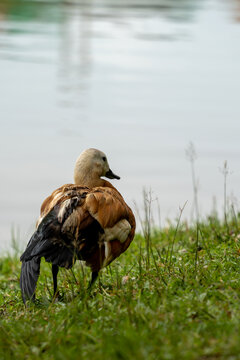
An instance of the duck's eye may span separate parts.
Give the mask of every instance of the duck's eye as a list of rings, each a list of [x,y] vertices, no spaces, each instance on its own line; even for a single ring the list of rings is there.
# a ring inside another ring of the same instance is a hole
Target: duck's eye
[[[102,157],[103,161],[106,161],[106,157]]]

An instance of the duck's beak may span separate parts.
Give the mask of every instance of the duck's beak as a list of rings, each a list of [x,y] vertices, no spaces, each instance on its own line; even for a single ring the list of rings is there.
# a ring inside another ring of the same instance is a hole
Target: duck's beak
[[[111,169],[110,169],[106,172],[105,176],[110,179],[118,179],[119,181],[120,177],[119,176],[113,173]]]

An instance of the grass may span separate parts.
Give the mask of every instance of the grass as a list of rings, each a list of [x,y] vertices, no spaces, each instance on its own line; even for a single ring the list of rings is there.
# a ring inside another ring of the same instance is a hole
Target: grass
[[[56,303],[51,303],[52,285],[50,266],[43,261],[37,291],[38,304],[28,304],[26,308],[21,301],[19,285],[20,263],[18,254],[0,258],[0,359],[105,359],[150,359],[240,359],[240,258],[239,218],[229,219],[227,223],[214,217],[210,217],[194,226],[178,220],[167,228],[157,229],[149,229],[147,238],[138,234],[128,251],[110,266],[102,271],[99,282],[94,287],[91,296],[85,292],[90,275],[89,270],[78,263],[72,272],[61,269],[59,279],[60,292],[64,295],[64,301]]]

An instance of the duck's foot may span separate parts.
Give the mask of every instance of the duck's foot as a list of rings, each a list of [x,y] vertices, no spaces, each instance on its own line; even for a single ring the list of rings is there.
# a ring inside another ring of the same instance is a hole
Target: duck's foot
[[[64,294],[60,294],[58,290],[54,295],[53,297],[53,301],[54,303],[58,302],[62,302],[64,299]]]

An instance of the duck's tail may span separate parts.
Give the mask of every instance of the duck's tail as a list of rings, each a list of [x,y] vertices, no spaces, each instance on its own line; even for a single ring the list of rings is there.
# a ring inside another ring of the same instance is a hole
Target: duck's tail
[[[37,281],[40,273],[40,266],[41,258],[37,257],[33,257],[31,260],[22,262],[21,272],[20,279],[20,285],[22,296],[23,301],[24,303],[28,300],[34,300],[35,298],[35,293]]]

